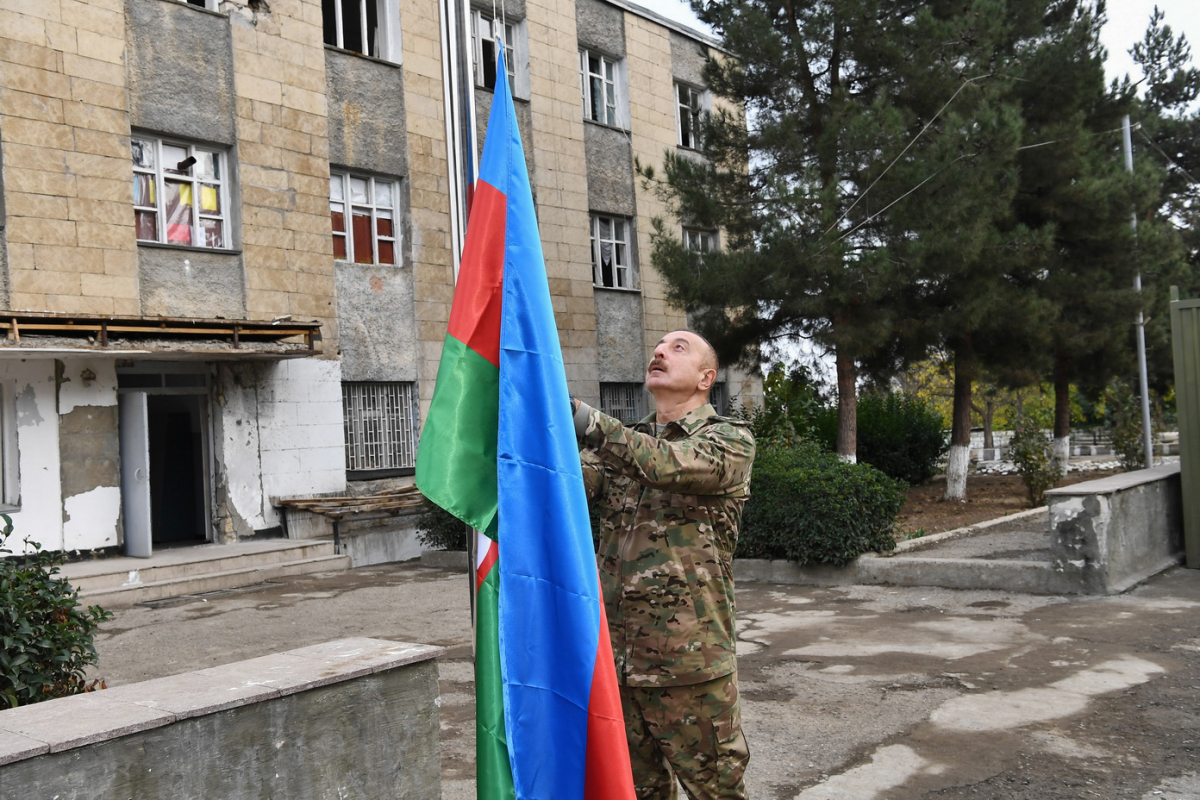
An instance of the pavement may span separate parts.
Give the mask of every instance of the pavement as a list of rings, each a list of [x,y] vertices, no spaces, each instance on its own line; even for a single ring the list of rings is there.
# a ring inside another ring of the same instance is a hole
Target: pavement
[[[746,782],[754,800],[889,800],[962,798],[1179,800],[1200,798],[1200,572],[1175,567],[1123,595],[1105,597],[1038,595],[999,591],[865,585],[789,586],[744,580],[738,584],[739,655],[744,724],[752,756]],[[99,675],[112,687],[353,635],[446,646],[441,662],[442,796],[445,800],[474,798],[473,697],[467,575],[405,562],[344,571],[295,576],[237,590],[172,599],[120,609],[98,634]],[[1036,554],[1037,541],[1010,547]],[[977,547],[982,541],[961,540],[956,546]]]

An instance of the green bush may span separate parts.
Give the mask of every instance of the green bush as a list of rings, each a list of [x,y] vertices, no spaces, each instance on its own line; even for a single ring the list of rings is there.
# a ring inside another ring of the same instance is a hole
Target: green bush
[[[1026,488],[1031,507],[1038,507],[1045,504],[1045,492],[1052,487],[1064,474],[1052,458],[1050,450],[1051,442],[1041,430],[1027,417],[1018,423],[1009,444],[1009,457],[1016,467]]]
[[[28,554],[15,556],[8,543],[13,531],[12,520],[6,515],[0,515],[5,522],[0,534],[0,706],[9,708],[96,689],[100,682],[85,680],[85,670],[98,660],[92,637],[97,626],[113,616],[98,606],[81,607],[77,592],[68,582],[57,576],[64,560],[63,553],[43,551],[40,544],[26,539]]]
[[[416,524],[417,538],[425,546],[434,549],[457,551],[467,551],[468,526],[453,515],[441,508],[430,503],[427,510],[417,517]]]
[[[938,464],[949,448],[949,441],[941,415],[930,403],[917,397],[900,393],[885,394],[866,394],[859,398],[857,408],[857,461],[872,465],[889,476],[913,485],[925,483],[936,474]],[[820,442],[830,451],[836,450],[837,408],[825,409],[816,419],[816,432]]]
[[[754,465],[750,498],[745,507],[737,557],[785,559],[801,564],[846,565],[865,552],[893,550],[895,520],[905,500],[904,484],[889,477],[870,465],[845,463],[811,443],[789,447],[767,446],[760,449]]]

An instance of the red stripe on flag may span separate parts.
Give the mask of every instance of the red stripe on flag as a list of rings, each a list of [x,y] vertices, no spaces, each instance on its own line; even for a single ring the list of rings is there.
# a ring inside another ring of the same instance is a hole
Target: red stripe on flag
[[[507,198],[498,189],[479,179],[472,207],[462,259],[448,326],[448,333],[495,366],[499,367],[499,347]]]
[[[599,637],[588,711],[584,793],[584,800],[633,800],[632,773],[623,713],[620,700],[605,608],[600,602]]]
[[[476,568],[477,589],[484,583],[497,561],[498,557],[498,547],[496,542],[481,534],[477,535],[477,547],[484,545],[486,542],[487,548],[480,559]]]

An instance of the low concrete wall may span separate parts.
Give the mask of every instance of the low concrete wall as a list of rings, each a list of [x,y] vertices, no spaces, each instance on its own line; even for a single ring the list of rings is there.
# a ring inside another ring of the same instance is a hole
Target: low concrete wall
[[[218,798],[225,800],[360,798],[401,798],[405,800],[439,800],[441,792],[437,668],[441,648],[356,637],[174,676],[50,701],[0,712],[0,797],[27,800],[126,800],[130,798]]]
[[[1176,463],[1113,476],[1051,490],[1047,494],[1053,539],[1052,550],[1054,567],[1086,593],[1103,594],[1120,592],[1178,562],[1183,551],[1180,465]]]

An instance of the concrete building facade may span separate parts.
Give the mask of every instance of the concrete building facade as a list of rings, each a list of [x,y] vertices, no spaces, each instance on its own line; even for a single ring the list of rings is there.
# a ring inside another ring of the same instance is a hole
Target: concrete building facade
[[[453,294],[454,264],[442,16],[436,0],[0,0],[0,509],[12,516],[17,531],[52,549],[114,549],[142,555],[165,545],[232,540],[279,528],[278,498],[354,492],[410,478],[422,413],[430,401]],[[626,418],[649,410],[640,382],[648,354],[663,333],[687,324],[649,262],[651,220],[669,213],[634,174],[634,163],[658,164],[671,148],[694,149],[694,119],[709,103],[699,72],[714,42],[619,0],[515,0],[495,19],[492,4],[469,7],[471,69],[480,146],[495,80],[493,35],[506,47],[569,381],[574,393]],[[718,403],[756,401],[758,381],[724,370]],[[699,249],[718,245],[718,231],[681,231]]]

